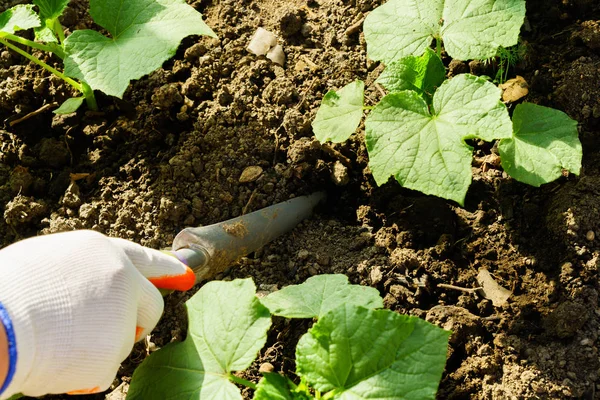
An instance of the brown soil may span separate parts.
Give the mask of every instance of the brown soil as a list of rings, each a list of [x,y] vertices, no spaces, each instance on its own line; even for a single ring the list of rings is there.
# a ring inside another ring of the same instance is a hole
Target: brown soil
[[[11,126],[12,122],[48,103],[63,101],[72,94],[67,86],[9,51],[0,51],[0,159],[0,247],[36,234],[88,228],[157,248],[166,248],[183,227],[214,223],[303,194],[326,189],[330,198],[324,211],[234,267],[220,278],[253,277],[260,290],[272,290],[323,273],[344,273],[354,282],[379,288],[387,308],[416,315],[453,331],[446,368],[438,395],[439,399],[600,399],[600,320],[598,270],[600,251],[600,53],[600,7],[595,0],[528,0],[527,22],[522,33],[527,56],[509,75],[522,75],[531,87],[527,100],[561,109],[579,121],[584,151],[584,167],[580,178],[571,176],[537,189],[515,182],[502,173],[490,144],[475,143],[474,179],[464,208],[389,183],[377,188],[368,170],[362,131],[342,145],[322,146],[313,138],[310,124],[325,92],[359,78],[367,82],[366,96],[374,102],[381,96],[373,83],[382,68],[367,59],[362,29],[348,29],[379,4],[379,0],[205,0],[187,1],[203,13],[220,39],[187,37],[174,59],[153,74],[133,83],[122,101],[98,95],[102,113],[79,113],[61,117],[46,112]],[[277,319],[268,343],[246,377],[256,378],[260,363],[270,362],[277,371],[290,372],[295,343],[309,323]],[[165,315],[151,338],[157,347],[185,336],[186,319],[183,304],[190,294],[169,295]],[[253,32],[261,26],[276,33],[288,59],[283,67],[244,50]],[[507,302],[496,306],[480,294],[461,291],[445,285],[474,288],[479,268],[487,268],[498,283],[514,292]],[[68,29],[90,27],[85,0],[73,0],[63,22]],[[126,385],[133,370],[147,354],[143,344],[136,347],[113,385]],[[240,183],[241,172],[248,166],[262,167],[263,172],[255,181]],[[452,63],[452,73],[469,71],[468,64]],[[492,75],[481,64],[471,63],[471,71]],[[0,5],[0,11],[24,1],[12,0]],[[75,181],[70,174],[83,174]]]

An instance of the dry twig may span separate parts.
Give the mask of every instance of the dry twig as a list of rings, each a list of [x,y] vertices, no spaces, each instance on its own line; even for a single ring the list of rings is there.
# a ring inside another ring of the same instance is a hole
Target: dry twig
[[[442,284],[437,284],[437,287],[454,290],[460,291],[471,294],[475,294],[482,289],[481,287],[471,288],[466,288],[453,285],[449,284],[445,284],[441,283]]]
[[[29,113],[22,117],[17,119],[10,122],[9,123],[10,127],[12,127],[20,123],[40,114],[50,109],[58,106],[58,103],[54,102],[55,103],[50,103],[44,105],[38,109]]]

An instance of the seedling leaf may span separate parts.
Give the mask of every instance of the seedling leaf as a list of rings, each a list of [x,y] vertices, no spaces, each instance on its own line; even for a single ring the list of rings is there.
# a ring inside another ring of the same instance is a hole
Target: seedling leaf
[[[371,308],[383,308],[383,301],[378,292],[375,288],[349,284],[347,275],[337,274],[325,274],[309,278],[304,283],[297,285],[291,285],[270,294],[260,301],[269,309],[272,314],[289,318],[319,318],[331,310],[336,308],[343,304],[349,304]]]
[[[499,46],[509,47],[517,44],[519,32],[525,16],[525,0],[391,0],[371,12],[364,21],[364,30],[368,54],[372,60],[380,60],[388,64],[410,55],[421,55],[435,37],[443,39],[446,52],[453,58],[461,60],[476,59],[484,59],[494,56]]]
[[[20,30],[25,30],[40,26],[41,23],[39,18],[33,9],[33,5],[18,5],[6,10],[0,14],[0,32],[13,33]]]
[[[33,3],[38,6],[40,12],[39,14],[42,25],[35,29],[36,40],[44,42],[56,42],[57,40],[52,29],[55,22],[63,12],[70,0],[34,0]]]
[[[60,107],[53,111],[56,114],[69,114],[75,112],[82,104],[85,99],[84,97],[73,97],[75,98],[70,98],[63,102]]]
[[[130,81],[141,77],[157,69],[168,59],[174,55],[180,42],[184,37],[195,34],[216,37],[214,33],[205,23],[198,12],[181,0],[138,0],[134,2],[129,0],[90,0],[90,13],[96,23],[109,31],[110,38],[91,30],[77,30],[65,40],[65,74],[87,82],[92,88],[117,97],[122,97]]]
[[[241,392],[228,378],[230,372],[243,370],[251,364],[260,349],[264,346],[271,321],[269,311],[255,298],[255,286],[251,279],[227,282],[219,281],[208,282],[186,304],[189,317],[189,326],[188,335],[184,342],[169,345],[148,357],[135,371],[128,394],[128,400],[143,399],[160,399],[187,400],[191,398],[204,399],[242,400]]]
[[[435,89],[441,85],[445,78],[446,70],[441,60],[434,51],[430,49],[426,49],[425,53],[421,56],[409,56],[402,59],[387,66],[377,80],[382,85],[391,92],[395,92],[405,90],[413,90],[421,95],[425,93],[429,99],[433,96]]]
[[[49,19],[56,19],[61,15],[68,4],[70,0],[33,0],[33,4],[38,5],[40,12],[40,17],[42,20]]]
[[[337,92],[332,90],[325,95],[312,125],[315,136],[322,143],[329,141],[336,143],[342,142],[348,139],[355,131],[359,124],[363,114],[363,101],[364,85],[363,81],[357,80],[345,86]]]
[[[305,393],[294,390],[295,384],[287,378],[276,373],[266,373],[261,379],[258,384],[254,396],[253,400],[310,400],[314,398]]]
[[[562,176],[562,170],[565,169],[577,175],[580,173],[582,154],[582,147],[578,137],[577,122],[568,117],[565,113],[558,110],[529,103],[518,104],[513,114],[513,134],[511,138],[501,140],[499,146],[502,166],[507,173],[517,180],[536,187],[554,180]]]
[[[296,351],[296,357],[298,374],[307,380],[310,385],[321,392],[335,391],[337,399],[368,399],[399,398],[400,394],[404,398],[414,400],[428,399],[433,400],[445,365],[449,332],[416,317],[401,315],[389,310],[373,310],[346,304],[327,313],[300,339]]]
[[[444,82],[434,94],[431,113],[426,102],[413,91],[405,91],[388,94],[371,112],[366,121],[366,144],[370,160],[369,164],[377,185],[383,185],[393,175],[402,186],[455,201],[462,205],[472,178],[471,173],[472,147],[465,143],[464,139],[479,138],[487,141],[511,137],[511,122],[505,106],[500,100],[501,92],[495,85],[473,75],[463,74]]]
[[[49,43],[56,43],[57,41],[56,37],[53,32],[49,27],[47,22],[44,22],[42,26],[34,29],[36,41],[40,42]]]

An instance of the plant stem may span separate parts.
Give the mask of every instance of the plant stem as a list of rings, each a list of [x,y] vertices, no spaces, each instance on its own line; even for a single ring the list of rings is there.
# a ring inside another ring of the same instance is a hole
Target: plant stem
[[[0,39],[4,38],[23,45],[40,50],[49,52],[53,52],[49,46],[26,39],[19,36],[4,32],[0,32]]]
[[[245,386],[251,389],[255,390],[257,389],[257,385],[252,382],[242,378],[236,376],[232,374],[229,374],[229,379],[235,383]]]
[[[58,18],[55,18],[53,21],[52,28],[55,33],[58,37],[59,41],[61,45],[63,44],[65,40],[64,29],[61,24]]]
[[[333,398],[337,393],[336,390],[332,390],[332,391],[326,393],[322,398],[322,400],[329,400]]]
[[[86,82],[82,81],[81,83],[82,91],[85,97],[86,103],[89,109],[95,111],[99,110],[97,104],[93,90]]]
[[[1,38],[0,37],[0,42],[9,48],[16,52],[50,72],[62,79],[69,84],[79,91],[85,94],[82,85],[67,76],[61,72],[40,60],[36,57],[28,53],[16,46],[12,44]]]
[[[441,39],[439,38],[435,38],[436,42],[436,52],[439,58],[440,57],[441,59]]]

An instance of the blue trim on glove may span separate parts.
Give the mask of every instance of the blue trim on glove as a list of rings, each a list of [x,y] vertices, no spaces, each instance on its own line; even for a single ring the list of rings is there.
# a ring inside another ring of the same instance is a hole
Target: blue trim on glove
[[[4,392],[11,382],[14,376],[16,371],[17,359],[17,350],[16,339],[13,325],[9,316],[8,312],[0,302],[0,329],[4,326],[8,342],[9,352],[9,364],[8,373],[4,383],[0,388],[0,395]]]

